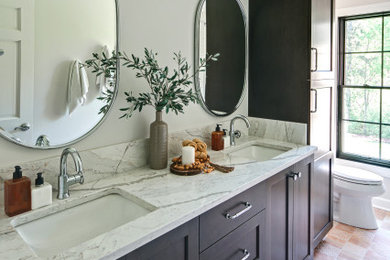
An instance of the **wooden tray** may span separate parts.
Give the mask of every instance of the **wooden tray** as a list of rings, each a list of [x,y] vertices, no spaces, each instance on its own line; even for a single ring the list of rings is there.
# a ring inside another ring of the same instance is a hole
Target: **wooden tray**
[[[179,170],[173,167],[177,163],[172,163],[170,166],[170,172],[177,175],[184,176],[191,176],[199,174],[203,171],[199,169],[180,170]]]

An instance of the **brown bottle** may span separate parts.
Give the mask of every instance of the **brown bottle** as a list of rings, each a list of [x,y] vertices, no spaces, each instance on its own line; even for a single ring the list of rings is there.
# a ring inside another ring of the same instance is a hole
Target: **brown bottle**
[[[223,139],[224,133],[221,129],[221,124],[217,124],[216,130],[213,132],[212,133],[212,150],[219,151],[224,149],[224,141]]]
[[[10,217],[20,214],[27,211],[31,211],[31,180],[27,177],[22,176],[21,166],[15,166],[15,171],[13,174],[13,179],[4,181],[4,199],[5,213]]]

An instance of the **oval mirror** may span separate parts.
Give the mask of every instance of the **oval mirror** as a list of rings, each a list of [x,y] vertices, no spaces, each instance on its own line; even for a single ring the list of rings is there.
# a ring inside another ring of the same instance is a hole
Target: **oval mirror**
[[[8,140],[27,147],[45,149],[63,147],[78,141],[88,135],[101,124],[111,107],[117,92],[118,74],[115,67],[110,77],[104,76],[98,76],[82,65],[85,61],[92,58],[92,53],[111,55],[118,49],[118,8],[116,0],[50,0],[18,1],[0,0],[0,84],[1,88],[0,103],[0,135]]]
[[[219,53],[218,62],[213,63],[205,70],[200,72],[195,79],[195,87],[201,103],[205,110],[211,114],[217,116],[226,116],[233,113],[240,105],[245,95],[246,89],[247,67],[247,39],[246,16],[240,0],[201,0],[198,7],[195,24],[195,72],[199,69],[200,60],[206,58],[207,54],[214,54]]]

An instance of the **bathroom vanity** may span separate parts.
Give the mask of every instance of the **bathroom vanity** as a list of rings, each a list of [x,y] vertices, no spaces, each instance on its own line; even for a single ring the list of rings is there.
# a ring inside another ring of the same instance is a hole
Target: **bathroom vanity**
[[[221,164],[235,163],[235,170],[229,174],[216,172],[188,177],[178,176],[170,173],[168,169],[155,171],[146,166],[72,187],[69,198],[65,200],[54,200],[52,205],[10,218],[0,215],[0,259],[16,259],[21,258],[44,259],[122,259],[184,259],[221,259],[232,256],[243,259],[274,259],[280,256],[284,259],[303,259],[312,257],[313,248],[312,244],[311,185],[315,147],[298,145],[280,141],[248,136],[238,140],[237,145],[219,152],[209,152],[214,162]],[[56,241],[49,233],[56,231]],[[72,216],[77,216],[76,223]]]
[[[278,259],[309,259],[313,257],[311,205],[311,182],[313,171],[313,155],[310,155],[297,163],[283,170],[264,181],[224,202],[166,234],[121,258],[121,260],[140,259],[199,259],[203,260],[222,259]]]

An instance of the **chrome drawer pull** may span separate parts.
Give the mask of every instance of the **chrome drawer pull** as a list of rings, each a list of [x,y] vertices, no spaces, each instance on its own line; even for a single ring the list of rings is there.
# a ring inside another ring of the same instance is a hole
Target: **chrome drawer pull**
[[[244,256],[241,260],[247,260],[250,256],[250,252],[246,249],[243,250]]]
[[[225,214],[225,218],[228,219],[233,219],[231,220],[235,219],[251,209],[252,207],[252,205],[248,202],[243,202],[245,203],[241,203],[245,205],[245,208],[241,211],[233,215],[231,215],[228,213]]]

